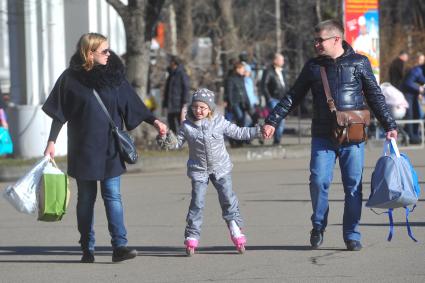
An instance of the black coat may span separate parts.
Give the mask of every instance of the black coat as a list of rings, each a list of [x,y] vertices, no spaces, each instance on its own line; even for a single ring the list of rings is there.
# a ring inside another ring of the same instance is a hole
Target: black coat
[[[268,102],[270,98],[279,99],[281,99],[286,93],[288,89],[284,70],[282,70],[282,74],[284,82],[285,82],[285,86],[283,86],[277,74],[274,66],[270,66],[270,67],[266,69],[262,77],[260,87],[261,85],[261,92],[264,97],[265,97],[266,101],[267,102]]]
[[[401,90],[401,86],[405,73],[404,66],[404,62],[399,58],[395,58],[392,62],[389,68],[389,75],[390,83],[394,86],[400,90]]]
[[[183,105],[189,103],[189,95],[190,85],[189,78],[186,73],[182,65],[178,65],[174,71],[170,68],[168,69],[169,75],[166,82],[163,104],[163,107],[167,108],[168,113],[180,113]]]
[[[343,46],[345,50],[344,54],[334,60],[329,57],[321,56],[311,59],[305,64],[301,73],[297,79],[293,87],[289,90],[287,95],[281,99],[272,112],[266,119],[266,123],[276,127],[279,121],[282,119],[302,101],[310,89],[313,96],[313,105],[312,136],[317,137],[330,137],[332,132],[333,117],[329,109],[320,74],[320,67],[324,66],[326,71],[332,96],[338,110],[358,110],[367,109],[366,100],[373,113],[379,121],[386,131],[396,129],[396,124],[385,101],[384,97],[372,71],[370,63],[366,56],[355,53],[351,47],[345,41]]]
[[[228,77],[226,81],[225,90],[225,100],[227,103],[229,108],[239,105],[245,110],[249,109],[250,106],[246,90],[245,88],[244,77],[234,73]]]
[[[146,107],[124,76],[124,66],[117,55],[112,52],[106,66],[96,66],[90,71],[86,71],[81,67],[82,62],[78,53],[72,57],[69,68],[61,75],[43,106],[44,112],[52,118],[63,123],[67,122],[68,132],[68,174],[76,179],[89,180],[101,180],[121,175],[125,170],[125,163],[120,159],[107,117],[93,94],[93,89],[95,88],[117,126],[122,129],[124,125],[128,130],[132,130],[144,120],[152,124],[155,119],[153,115]]]

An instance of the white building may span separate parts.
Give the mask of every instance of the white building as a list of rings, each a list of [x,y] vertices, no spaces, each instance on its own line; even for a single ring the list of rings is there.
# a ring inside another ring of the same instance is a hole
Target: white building
[[[65,70],[72,55],[79,37],[85,32],[97,32],[108,36],[111,48],[118,54],[125,53],[125,33],[121,19],[110,5],[104,0],[0,0],[0,86],[3,92],[10,93],[11,106],[7,111],[9,119],[10,131],[14,144],[15,156],[27,158],[41,156],[45,147],[49,133],[51,120],[41,109],[42,104],[45,100],[59,75]],[[57,142],[57,154],[62,155],[66,154],[66,127],[63,127]]]

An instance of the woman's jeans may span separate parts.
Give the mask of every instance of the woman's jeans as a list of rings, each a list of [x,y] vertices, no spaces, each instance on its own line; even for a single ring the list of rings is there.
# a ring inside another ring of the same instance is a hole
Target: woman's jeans
[[[112,247],[115,248],[127,245],[126,230],[123,217],[123,208],[121,200],[120,187],[120,176],[100,181],[101,193],[104,202],[108,224],[108,229],[112,238],[111,241]],[[81,235],[80,242],[82,250],[87,250],[94,251],[95,244],[94,219],[94,206],[97,194],[97,181],[77,180],[78,193],[77,210],[77,215],[78,229]]]
[[[364,142],[359,144],[349,144],[336,146],[331,139],[312,137],[310,169],[310,193],[312,202],[313,212],[311,219],[313,228],[317,230],[324,230],[327,225],[327,220],[329,209],[329,199],[328,201],[329,188],[333,178],[333,171],[335,166],[336,158],[339,157],[339,163],[345,195],[344,204],[343,227],[343,237],[344,241],[353,240],[360,241],[361,237],[359,230],[359,224],[361,216],[362,202],[362,177],[364,161]]]
[[[273,144],[278,145],[279,145],[284,131],[285,123],[285,119],[282,119],[276,128],[274,135],[274,139]],[[279,100],[274,98],[270,98],[268,102],[268,106],[270,110],[271,112],[277,104],[278,104]]]
[[[201,181],[192,180],[192,198],[186,220],[187,224],[185,231],[185,238],[190,237],[200,240],[201,227],[203,219],[203,211],[205,203],[205,197],[209,181],[210,179],[217,191],[220,205],[222,210],[222,218],[228,223],[232,220],[234,220],[240,228],[244,225],[240,214],[238,200],[232,188],[232,183],[231,174],[227,174],[218,180],[211,174],[209,180]]]

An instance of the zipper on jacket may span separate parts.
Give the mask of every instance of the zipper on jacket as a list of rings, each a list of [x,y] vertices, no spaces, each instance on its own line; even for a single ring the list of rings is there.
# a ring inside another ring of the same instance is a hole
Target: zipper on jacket
[[[340,64],[338,64],[335,62],[337,76],[336,81],[336,100],[337,98],[336,102],[336,106],[338,105],[339,107],[340,103],[339,87],[340,81]],[[338,111],[338,108],[337,109]]]

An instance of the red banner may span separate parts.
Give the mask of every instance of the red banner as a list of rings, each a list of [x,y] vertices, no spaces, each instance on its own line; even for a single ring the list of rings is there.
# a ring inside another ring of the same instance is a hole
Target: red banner
[[[379,80],[379,16],[378,9],[379,7],[378,0],[344,0],[344,9],[345,21],[344,19],[346,41],[351,45],[356,52],[367,56],[371,63],[375,75]]]

